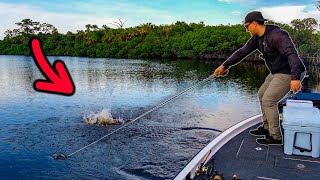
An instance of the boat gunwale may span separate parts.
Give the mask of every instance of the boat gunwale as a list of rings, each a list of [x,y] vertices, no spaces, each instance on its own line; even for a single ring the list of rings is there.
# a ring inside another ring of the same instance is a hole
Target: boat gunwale
[[[193,178],[195,174],[197,167],[198,167],[202,164],[200,163],[206,164],[216,152],[220,149],[228,142],[233,138],[242,132],[251,127],[257,124],[262,121],[261,120],[262,114],[258,114],[242,121],[234,125],[226,130],[220,134],[209,143],[196,154],[187,164],[176,176],[173,180],[181,180],[186,179],[187,176],[190,176],[190,178]]]

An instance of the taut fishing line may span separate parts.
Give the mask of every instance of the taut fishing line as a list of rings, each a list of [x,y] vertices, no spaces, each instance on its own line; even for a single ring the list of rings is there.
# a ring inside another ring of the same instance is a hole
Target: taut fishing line
[[[109,136],[122,129],[126,127],[139,119],[152,112],[158,109],[176,98],[189,91],[203,84],[216,77],[215,75],[212,75],[196,84],[184,90],[168,99],[158,105],[146,112],[142,114],[136,118],[122,126],[115,130],[107,134],[95,141],[73,152],[67,155],[61,154],[53,154],[52,157],[54,159],[65,159],[72,156],[73,155],[94,144]]]

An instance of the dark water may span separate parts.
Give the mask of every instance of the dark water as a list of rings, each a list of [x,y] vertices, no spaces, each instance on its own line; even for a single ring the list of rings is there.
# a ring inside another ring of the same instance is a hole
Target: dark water
[[[40,93],[34,90],[32,85],[35,79],[43,78],[30,56],[0,56],[0,179],[36,179],[40,178],[55,179],[172,179],[194,155],[220,133],[209,129],[224,130],[234,124],[259,113],[258,102],[256,96],[257,90],[264,80],[267,72],[263,64],[259,65],[242,64],[232,69],[227,77],[215,79],[184,94],[175,100],[93,145],[73,155],[66,160],[52,160],[51,155],[55,153],[69,154],[94,141],[120,127],[120,125],[108,127],[89,126],[83,123],[82,117],[91,112],[100,111],[104,108],[110,109],[113,117],[120,117],[128,122],[176,94],[206,78],[217,67],[218,63],[187,61],[159,61],[112,59],[98,59],[67,57],[49,57],[51,61],[62,59],[67,66],[76,86],[76,93],[70,97]],[[319,91],[319,68],[313,67],[308,67],[311,73],[311,85],[314,91]]]

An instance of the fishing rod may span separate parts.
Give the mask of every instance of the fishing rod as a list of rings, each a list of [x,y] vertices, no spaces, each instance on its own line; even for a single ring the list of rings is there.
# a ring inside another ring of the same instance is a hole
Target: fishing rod
[[[218,75],[213,74],[207,78],[204,79],[198,83],[182,91],[168,99],[164,101],[158,105],[146,112],[137,117],[133,120],[129,122],[115,130],[105,135],[93,142],[71,153],[67,155],[61,154],[53,154],[52,157],[54,159],[67,159],[67,158],[72,156],[77,153],[90,146],[91,146],[96,143],[107,137],[124,128],[141,118],[152,112],[156,110],[175,99],[185,93],[207,82],[216,77],[218,77]],[[220,76],[225,76],[228,72],[228,70],[225,70]]]

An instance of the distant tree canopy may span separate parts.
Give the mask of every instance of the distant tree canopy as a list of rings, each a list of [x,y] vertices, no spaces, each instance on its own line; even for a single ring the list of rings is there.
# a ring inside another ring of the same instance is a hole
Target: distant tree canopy
[[[14,23],[20,27],[18,29],[8,30],[4,33],[6,36],[6,38],[10,38],[15,37],[21,35],[35,35],[40,33],[47,34],[57,34],[58,32],[57,28],[50,24],[37,22],[34,22],[30,19],[24,19],[20,22],[16,23]]]
[[[306,18],[301,20],[299,19],[295,19],[291,21],[291,24],[295,30],[296,30],[303,31],[301,30],[313,31],[311,32],[315,31],[318,25],[317,21],[313,18]]]
[[[231,55],[234,51],[243,46],[250,37],[243,26],[239,24],[235,25],[226,25],[210,26],[206,25],[202,22],[189,24],[179,21],[173,24],[167,25],[155,25],[151,23],[141,24],[135,27],[123,28],[124,21],[119,20],[119,27],[114,29],[104,24],[100,29],[97,25],[87,24],[84,30],[79,30],[75,33],[69,31],[65,34],[58,33],[57,28],[50,24],[37,22],[34,22],[30,19],[24,19],[18,23],[18,29],[8,30],[5,33],[6,37],[0,41],[0,54],[25,55],[30,55],[29,43],[30,37],[35,36],[40,37],[46,55],[55,55],[97,57],[120,58],[168,58],[177,59],[181,58],[188,59],[215,59],[226,58]],[[301,56],[306,56],[316,53],[320,47],[320,34],[315,32],[317,25],[317,21],[312,18],[301,19],[292,20],[291,25],[270,21],[269,24],[274,24],[279,26],[289,32]]]

